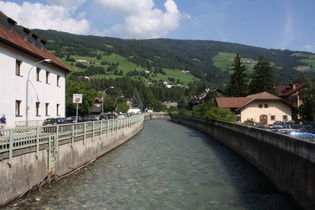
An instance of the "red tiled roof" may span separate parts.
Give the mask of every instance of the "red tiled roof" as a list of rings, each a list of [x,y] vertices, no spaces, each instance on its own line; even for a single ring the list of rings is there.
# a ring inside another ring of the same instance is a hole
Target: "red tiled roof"
[[[249,101],[253,101],[252,100],[251,98],[241,97],[224,97],[220,98],[216,98],[217,105],[220,107],[227,108],[237,108],[242,107],[245,103],[246,105]]]
[[[0,44],[2,44],[19,51],[32,57],[39,60],[39,61],[45,59],[51,59],[51,63],[50,64],[56,67],[61,69],[67,73],[71,71],[68,67],[59,60],[50,52],[45,48],[41,50],[39,47],[35,46],[29,42],[24,40],[15,30],[13,34],[9,32],[7,28],[2,24],[0,22]],[[8,17],[6,16],[0,10],[0,15],[3,17]],[[22,27],[16,25],[13,27]]]
[[[247,98],[252,98],[256,100],[280,100],[282,99],[278,97],[265,91],[266,92],[257,93],[259,94],[248,95]]]
[[[305,87],[306,84],[291,83],[290,85],[286,86],[278,86],[274,87],[276,88],[276,95],[280,97],[287,96],[292,94],[300,90]]]
[[[263,92],[261,93],[250,95],[246,97],[230,97],[216,98],[217,105],[220,107],[229,108],[234,108],[239,109],[245,106],[251,102],[255,100],[277,100],[282,101],[282,99],[278,97],[267,92]]]

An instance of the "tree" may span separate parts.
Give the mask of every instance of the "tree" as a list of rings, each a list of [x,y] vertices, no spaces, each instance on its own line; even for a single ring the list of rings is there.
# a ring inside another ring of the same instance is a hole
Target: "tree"
[[[116,110],[117,113],[126,113],[129,109],[130,108],[127,104],[123,103],[118,103],[116,106],[117,109]]]
[[[314,121],[315,119],[315,94],[314,96],[315,90],[315,83],[311,83],[311,82],[307,84],[306,88],[304,88],[301,92],[301,98],[303,102],[303,103],[300,107],[299,106],[302,117],[303,118],[307,120]]]
[[[74,80],[66,80],[66,115],[68,116],[72,116],[76,114],[76,104],[73,103],[73,94],[82,94],[82,98],[83,98],[82,102],[83,103],[78,105],[78,109],[79,115],[85,116],[89,114],[91,109],[98,94],[96,90],[91,88],[91,84],[88,81],[84,80],[72,81]]]
[[[275,84],[276,86],[275,78],[270,63],[262,56],[261,55],[254,67],[254,73],[253,78],[249,86],[249,90],[250,94],[260,93],[265,91],[269,93],[274,94],[275,92]]]
[[[248,86],[246,78],[247,74],[246,72],[247,70],[246,66],[242,64],[241,60],[241,56],[238,54],[237,54],[234,59],[233,64],[233,73],[231,74],[229,84],[227,85],[226,92],[228,96],[233,97],[243,97],[247,95],[248,93]]]
[[[154,99],[154,100],[151,101],[152,109],[157,112],[164,111],[165,111],[165,107],[163,105],[160,101]]]
[[[143,108],[143,102],[141,100],[140,95],[137,89],[137,88],[134,89],[133,98],[133,107],[138,107],[142,112]]]
[[[227,108],[217,107],[213,107],[205,114],[204,119],[207,123],[208,122],[212,120],[218,120],[230,122],[235,122],[235,116],[233,112],[229,109]]]

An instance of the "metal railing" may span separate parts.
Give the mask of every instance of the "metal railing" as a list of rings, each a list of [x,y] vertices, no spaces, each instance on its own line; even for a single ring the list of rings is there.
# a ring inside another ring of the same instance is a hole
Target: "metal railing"
[[[110,134],[117,131],[122,129],[131,127],[133,124],[138,123],[144,120],[144,115],[135,115],[127,118],[96,121],[87,122],[79,123],[73,123],[57,125],[46,126],[19,127],[11,129],[0,130],[0,161],[4,159],[8,159],[8,164],[11,164],[12,157],[14,151],[19,150],[26,148],[32,148],[31,151],[35,151],[37,156],[40,149],[53,147],[57,150],[60,143],[73,143],[76,141],[84,141],[88,138],[92,138],[106,134]]]

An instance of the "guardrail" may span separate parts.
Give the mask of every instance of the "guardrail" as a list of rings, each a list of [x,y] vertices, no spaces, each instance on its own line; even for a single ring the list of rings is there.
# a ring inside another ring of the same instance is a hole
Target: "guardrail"
[[[4,159],[8,159],[8,163],[10,166],[13,155],[13,152],[19,150],[26,148],[32,148],[36,151],[36,155],[38,155],[39,150],[45,148],[49,148],[53,147],[58,150],[58,145],[63,142],[68,143],[73,143],[76,141],[84,141],[88,138],[92,138],[105,134],[109,134],[124,128],[132,126],[134,124],[144,120],[144,115],[134,115],[126,118],[121,118],[106,120],[78,123],[60,124],[62,125],[43,126],[21,127],[10,129],[0,130],[1,135],[0,138],[0,161]]]

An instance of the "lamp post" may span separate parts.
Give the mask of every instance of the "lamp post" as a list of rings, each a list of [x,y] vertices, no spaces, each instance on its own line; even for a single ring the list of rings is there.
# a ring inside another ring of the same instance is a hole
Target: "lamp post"
[[[29,104],[28,100],[29,96],[28,97],[29,82],[30,82],[29,78],[31,70],[38,64],[44,62],[50,63],[51,61],[51,59],[44,59],[42,60],[41,60],[36,63],[29,69],[27,77],[26,86],[26,109],[25,116],[26,126],[28,126],[28,120],[29,108]]]
[[[117,99],[121,97],[125,97],[123,95],[118,97],[115,99],[115,104],[117,104]]]
[[[115,87],[111,86],[107,88],[103,91],[102,96],[102,111],[101,109],[102,112],[100,113],[103,113],[104,97],[104,93],[106,96],[106,90],[114,88]]]

